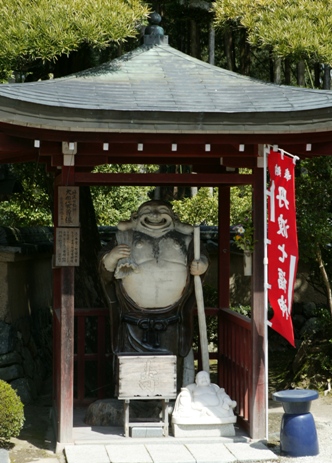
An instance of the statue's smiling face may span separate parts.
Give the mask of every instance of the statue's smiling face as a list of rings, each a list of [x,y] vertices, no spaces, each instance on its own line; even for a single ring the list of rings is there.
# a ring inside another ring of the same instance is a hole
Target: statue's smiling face
[[[152,234],[155,236],[161,235],[174,229],[174,217],[171,209],[166,206],[166,205],[151,201],[140,208],[138,212],[136,230],[137,230],[143,233]]]
[[[200,371],[196,376],[196,382],[197,386],[203,387],[204,386],[209,386],[210,384],[210,377],[208,373],[204,371]]]

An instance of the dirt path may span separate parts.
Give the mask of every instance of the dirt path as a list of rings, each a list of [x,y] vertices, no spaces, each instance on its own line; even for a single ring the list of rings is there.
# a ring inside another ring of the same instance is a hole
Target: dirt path
[[[52,430],[50,417],[51,403],[50,385],[46,383],[45,388],[46,392],[40,396],[36,404],[25,406],[25,423],[19,438],[11,438],[13,446],[9,453],[11,463],[28,463],[32,462],[37,463],[65,463],[65,457],[62,455],[54,455],[54,437],[52,434]]]

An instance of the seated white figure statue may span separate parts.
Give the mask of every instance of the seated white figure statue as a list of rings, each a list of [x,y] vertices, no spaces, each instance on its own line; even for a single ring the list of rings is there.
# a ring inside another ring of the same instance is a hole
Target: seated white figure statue
[[[203,423],[215,422],[226,423],[235,422],[236,418],[233,411],[237,404],[226,393],[224,389],[215,384],[211,383],[209,373],[202,371],[196,375],[195,383],[182,388],[180,393],[177,398],[174,409],[173,416],[173,421],[178,422],[186,421],[189,417],[192,423]]]

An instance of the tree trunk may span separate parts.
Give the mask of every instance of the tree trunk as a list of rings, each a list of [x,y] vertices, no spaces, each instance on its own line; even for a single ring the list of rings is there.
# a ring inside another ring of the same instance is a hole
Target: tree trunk
[[[305,85],[305,62],[303,61],[299,61],[297,65],[297,84],[304,87]]]
[[[286,85],[290,85],[291,83],[291,67],[289,58],[285,58],[285,72],[284,70],[285,83]]]
[[[274,59],[271,52],[270,54],[269,52],[269,58],[268,62],[269,66],[269,76],[270,82],[274,82]]]
[[[281,83],[281,59],[279,56],[278,58],[274,58],[274,83],[278,85],[282,84]]]
[[[319,63],[315,63],[314,66],[314,84],[315,88],[320,88],[321,84],[320,79],[321,81],[321,64]]]
[[[328,306],[332,317],[332,292],[330,283],[322,257],[320,248],[317,245],[316,257],[319,267],[323,282],[325,286],[327,296]]]
[[[199,58],[199,54],[198,37],[197,24],[195,20],[190,20],[190,54],[192,57]]]
[[[327,64],[325,64],[324,67],[324,72],[323,85],[323,89],[328,90],[330,90],[331,86],[331,66]]]
[[[210,24],[209,35],[209,64],[214,65],[215,63],[215,29],[213,25],[213,24],[212,20]]]
[[[94,209],[89,187],[80,187],[80,218],[81,228],[80,251],[80,266],[75,268],[75,307],[80,308],[92,308],[105,307],[106,304],[98,270],[98,257],[101,247]]]
[[[245,75],[249,76],[250,74],[250,46],[247,40],[247,33],[245,29],[242,29],[240,32],[241,36],[240,41],[240,74]]]
[[[235,71],[234,47],[233,40],[233,34],[229,25],[230,24],[225,24],[224,29],[224,48],[225,54],[227,61],[227,69],[231,71]]]

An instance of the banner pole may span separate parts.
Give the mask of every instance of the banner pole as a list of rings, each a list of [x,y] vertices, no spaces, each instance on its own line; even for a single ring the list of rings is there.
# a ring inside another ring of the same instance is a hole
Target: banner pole
[[[201,277],[195,274],[194,279],[194,284],[196,301],[198,318],[199,328],[200,345],[201,349],[202,367],[203,371],[206,371],[210,376],[209,356],[207,334],[206,319],[204,305],[204,301],[202,285]],[[194,257],[195,261],[200,261],[200,226],[195,224],[194,231]]]
[[[278,148],[275,150],[274,149],[272,145],[265,145],[267,150],[271,149],[275,151],[277,151],[284,155],[288,156],[294,159],[296,161],[301,159],[296,155],[294,155],[282,149]]]
[[[264,147],[264,223],[264,289],[264,344],[265,366],[265,385],[266,389],[265,391],[266,425],[266,441],[268,441],[269,431],[268,420],[269,416],[268,401],[268,371],[269,367],[268,356],[268,255],[267,251],[268,247],[267,230],[267,156],[269,148],[266,144]]]

